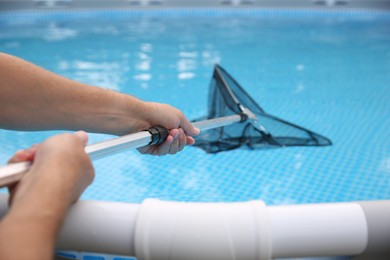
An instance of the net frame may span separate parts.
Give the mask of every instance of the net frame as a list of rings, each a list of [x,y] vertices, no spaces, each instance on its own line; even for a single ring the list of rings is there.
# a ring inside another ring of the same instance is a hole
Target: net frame
[[[195,146],[204,150],[209,153],[215,153],[240,148],[259,149],[294,146],[325,146],[333,144],[328,138],[302,127],[267,113],[257,103],[224,68],[216,63],[214,70],[209,89],[208,108],[208,115],[194,121],[207,120],[234,115],[240,115],[242,119],[240,123],[224,126],[206,131],[197,136]]]

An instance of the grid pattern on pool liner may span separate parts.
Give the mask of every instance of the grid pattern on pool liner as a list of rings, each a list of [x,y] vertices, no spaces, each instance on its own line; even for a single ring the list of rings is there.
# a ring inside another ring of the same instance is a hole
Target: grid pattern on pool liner
[[[367,161],[363,165],[359,158],[351,154],[340,156],[332,154],[332,148],[289,148],[264,151],[232,151],[216,155],[204,155],[202,151],[192,148],[188,148],[184,153],[174,157],[156,158],[141,156],[134,152],[125,153],[96,163],[97,169],[97,176],[95,184],[90,187],[84,196],[93,199],[138,202],[150,197],[168,200],[191,201],[242,201],[260,199],[269,204],[287,204],[348,201],[378,199],[387,199],[389,196],[387,175],[373,177],[368,172],[370,162],[375,164],[377,160]],[[356,172],[346,168],[344,161],[348,160],[350,165],[356,167]],[[315,162],[310,161],[310,157],[317,157]],[[324,157],[320,162],[318,157]]]

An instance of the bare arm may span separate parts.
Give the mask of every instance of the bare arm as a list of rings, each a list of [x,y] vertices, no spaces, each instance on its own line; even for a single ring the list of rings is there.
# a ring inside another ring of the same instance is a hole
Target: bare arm
[[[192,136],[199,134],[199,130],[194,128],[184,115],[178,110],[168,105],[142,101],[134,97],[109,90],[80,83],[50,72],[28,62],[13,56],[0,53],[0,128],[19,130],[52,130],[56,129],[67,130],[81,130],[119,135],[122,135],[138,131],[154,126],[162,126],[170,130],[170,134],[164,143],[151,149],[140,149],[141,152],[161,155],[169,153],[173,154],[183,149],[185,145],[194,143]]]
[[[145,115],[148,111],[147,103],[141,101],[131,96],[100,88],[86,85],[63,77],[43,69],[33,64],[13,56],[0,53],[0,127],[9,129],[30,130],[42,130],[53,129],[76,130],[82,129],[92,132],[101,132],[113,134],[123,134],[135,131],[145,123]]]

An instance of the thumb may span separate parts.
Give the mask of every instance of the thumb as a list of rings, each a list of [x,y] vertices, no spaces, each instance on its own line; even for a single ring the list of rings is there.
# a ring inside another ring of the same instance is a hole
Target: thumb
[[[194,136],[199,135],[200,131],[200,129],[193,126],[192,123],[185,118],[181,120],[181,124],[180,126],[184,131],[186,135],[190,136]]]
[[[80,140],[81,140],[84,146],[86,146],[88,142],[88,136],[86,132],[82,131],[78,131],[74,133],[74,137],[75,136]]]

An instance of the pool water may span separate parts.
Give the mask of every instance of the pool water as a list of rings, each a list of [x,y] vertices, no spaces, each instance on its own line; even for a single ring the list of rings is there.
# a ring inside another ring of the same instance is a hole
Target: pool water
[[[243,201],[259,199],[270,205],[390,199],[390,13],[354,12],[247,10],[230,11],[222,10],[162,10],[153,12],[135,11],[62,12],[8,13],[0,14],[0,51],[18,56],[59,74],[86,83],[134,95],[144,100],[168,103],[182,110],[191,120],[207,114],[208,86],[215,62],[221,64],[267,112],[323,135],[331,139],[334,146],[324,147],[295,147],[264,150],[249,150],[241,149],[210,155],[191,146],[175,156],[153,157],[131,151],[96,161],[96,179],[84,194],[83,199],[119,201],[140,203],[146,198],[185,201]],[[15,151],[41,141],[57,132],[17,132],[1,130],[0,163],[4,164]],[[105,135],[91,134],[92,143],[113,137]]]

